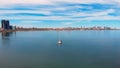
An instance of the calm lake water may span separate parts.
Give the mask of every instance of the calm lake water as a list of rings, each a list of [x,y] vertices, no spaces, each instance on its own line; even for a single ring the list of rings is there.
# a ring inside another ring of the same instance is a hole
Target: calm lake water
[[[120,31],[115,30],[95,31],[90,30],[88,31],[59,31],[61,32],[55,31],[32,31],[7,33],[0,33],[0,68],[120,68]],[[61,45],[57,44],[58,38],[62,40],[64,42]]]

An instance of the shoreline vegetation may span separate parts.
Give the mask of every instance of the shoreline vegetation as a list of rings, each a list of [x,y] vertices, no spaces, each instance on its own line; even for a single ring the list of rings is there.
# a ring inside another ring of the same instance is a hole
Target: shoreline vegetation
[[[120,30],[120,29],[116,29],[106,28],[107,29],[99,28],[18,28],[14,30],[2,30],[1,28],[0,32],[11,32],[24,31],[46,31],[53,30],[58,31],[69,30],[67,31],[72,30]]]

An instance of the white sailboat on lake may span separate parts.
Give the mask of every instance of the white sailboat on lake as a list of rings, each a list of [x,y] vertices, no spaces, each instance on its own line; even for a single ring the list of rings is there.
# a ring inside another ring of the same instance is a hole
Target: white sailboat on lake
[[[62,40],[58,40],[58,44],[62,44]]]
[[[60,40],[59,31],[58,33],[58,42],[56,43],[61,44],[62,44],[62,40]]]

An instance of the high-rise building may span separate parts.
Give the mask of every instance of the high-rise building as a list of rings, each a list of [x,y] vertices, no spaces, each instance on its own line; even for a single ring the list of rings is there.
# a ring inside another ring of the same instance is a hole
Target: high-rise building
[[[3,30],[9,30],[10,28],[9,20],[1,20],[1,26]]]

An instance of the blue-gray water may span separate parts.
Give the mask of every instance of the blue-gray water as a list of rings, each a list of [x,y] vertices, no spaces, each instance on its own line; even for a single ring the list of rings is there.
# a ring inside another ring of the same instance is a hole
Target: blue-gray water
[[[108,30],[104,31],[94,31],[90,30],[92,31],[59,31],[61,32],[55,31],[30,31],[22,32],[4,33],[0,33],[0,68],[120,68],[120,31],[116,31],[112,30],[113,31]],[[57,43],[59,37],[63,42],[63,44],[59,45]]]

